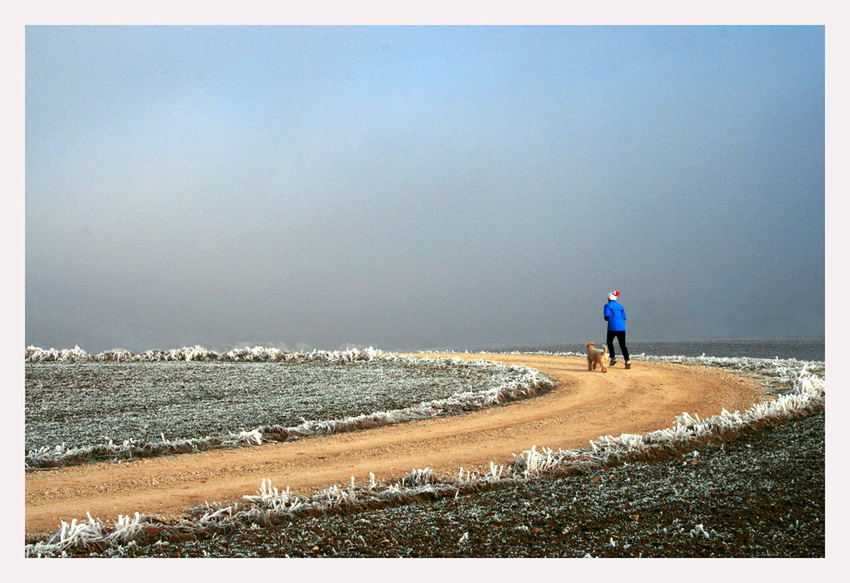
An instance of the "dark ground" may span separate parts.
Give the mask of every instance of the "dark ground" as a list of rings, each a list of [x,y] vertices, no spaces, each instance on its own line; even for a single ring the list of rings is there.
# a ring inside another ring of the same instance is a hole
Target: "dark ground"
[[[825,414],[821,412],[802,419],[793,419],[660,461],[629,463],[576,475],[550,476],[502,485],[494,489],[378,509],[299,515],[284,525],[243,529],[206,539],[155,545],[136,544],[120,549],[119,557],[763,557],[825,557]]]

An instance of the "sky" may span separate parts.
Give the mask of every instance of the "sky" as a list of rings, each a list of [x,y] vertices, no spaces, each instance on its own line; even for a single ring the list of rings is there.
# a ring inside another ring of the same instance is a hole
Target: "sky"
[[[825,28],[816,26],[29,26],[25,32],[25,343],[44,348],[82,348],[91,354],[119,347],[136,352],[199,345],[214,350],[261,345],[297,350],[372,346],[383,350],[456,349],[600,342],[606,337],[602,309],[609,291],[620,290],[630,341],[824,336],[825,325]]]

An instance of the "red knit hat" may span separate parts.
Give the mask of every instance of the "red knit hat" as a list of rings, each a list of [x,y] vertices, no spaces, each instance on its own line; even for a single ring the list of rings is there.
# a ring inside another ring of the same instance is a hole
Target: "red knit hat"
[[[609,301],[613,301],[617,300],[621,292],[617,291],[613,291],[608,294],[608,297]]]

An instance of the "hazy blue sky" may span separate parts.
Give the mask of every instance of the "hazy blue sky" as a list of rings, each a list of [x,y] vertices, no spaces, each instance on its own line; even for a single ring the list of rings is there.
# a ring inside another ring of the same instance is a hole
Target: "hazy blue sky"
[[[241,343],[334,349],[353,344],[390,350],[603,341],[602,307],[608,290],[618,289],[628,315],[629,340],[823,335],[825,258],[824,28],[820,26],[663,27],[659,26],[415,27],[31,27],[26,28],[26,344],[40,347],[143,350],[200,344],[220,351]]]

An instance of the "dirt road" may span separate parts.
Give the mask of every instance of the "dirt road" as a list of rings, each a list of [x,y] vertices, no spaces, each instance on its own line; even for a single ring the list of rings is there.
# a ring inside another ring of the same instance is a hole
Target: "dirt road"
[[[430,468],[439,475],[456,475],[460,468],[488,472],[490,462],[508,466],[515,456],[531,448],[573,449],[587,446],[589,441],[604,435],[640,434],[672,426],[677,415],[687,412],[703,418],[727,411],[744,410],[768,398],[758,381],[717,369],[685,365],[633,362],[632,370],[624,370],[621,364],[605,373],[587,371],[585,358],[556,356],[458,354],[465,359],[483,358],[509,364],[523,364],[555,376],[558,388],[540,397],[459,416],[420,421],[332,436],[307,438],[297,441],[115,463],[98,463],[26,474],[26,534],[53,534],[63,521],[85,519],[87,512],[111,526],[120,514],[132,516],[135,512],[170,519],[181,517],[185,508],[210,502],[225,502],[258,492],[263,478],[270,479],[275,487],[305,494],[330,485],[349,485],[352,475],[357,484],[368,483],[370,471],[379,482],[402,477],[416,469]]]

